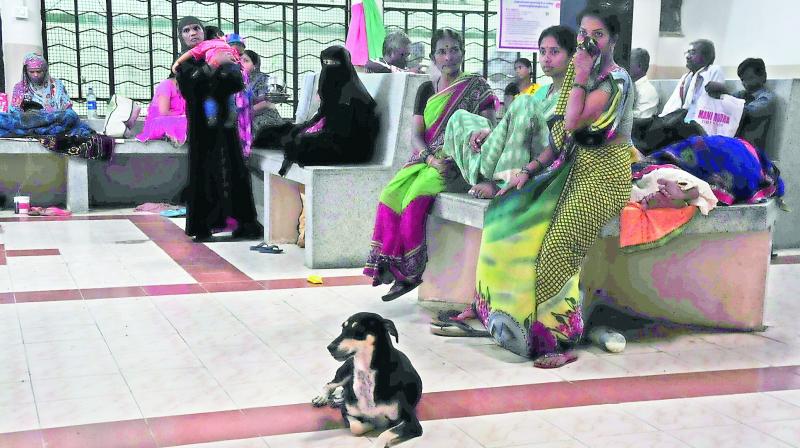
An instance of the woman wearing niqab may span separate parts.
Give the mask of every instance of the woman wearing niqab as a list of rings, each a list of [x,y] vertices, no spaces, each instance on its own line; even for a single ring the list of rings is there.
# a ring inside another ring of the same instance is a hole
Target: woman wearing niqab
[[[375,110],[377,105],[360,80],[351,62],[349,51],[340,46],[331,46],[322,51],[320,55],[321,68],[318,91],[320,98],[320,106],[315,115],[305,123],[286,126],[280,131],[278,140],[284,150],[285,158],[280,174],[284,175],[293,162],[302,165],[322,165],[353,164],[369,162],[373,155],[375,142],[379,128],[379,120]],[[275,141],[275,129],[268,128],[257,137],[256,146],[268,146]]]

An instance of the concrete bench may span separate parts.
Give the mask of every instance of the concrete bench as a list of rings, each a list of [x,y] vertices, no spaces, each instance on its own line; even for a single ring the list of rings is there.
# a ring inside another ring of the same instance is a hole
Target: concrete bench
[[[718,207],[706,217],[697,215],[680,236],[662,247],[631,254],[619,251],[619,222],[615,219],[603,227],[598,240],[587,256],[582,272],[581,287],[585,294],[585,308],[602,302],[642,316],[683,324],[719,328],[758,330],[763,328],[763,316],[773,228],[778,210],[773,200],[762,204]],[[427,225],[429,260],[419,291],[420,300],[472,303],[475,284],[475,274],[483,224],[483,216],[490,201],[475,199],[466,194],[442,193],[436,198]],[[604,294],[597,295],[596,290],[604,290]]]
[[[134,139],[118,139],[111,161],[97,161],[55,154],[47,150],[35,139],[15,138],[11,139],[0,139],[0,159],[4,160],[5,168],[21,171],[20,183],[24,183],[22,194],[30,195],[33,204],[49,205],[64,202],[68,210],[78,213],[87,212],[92,204],[114,205],[138,203],[150,201],[170,201],[186,182],[186,146],[176,147],[164,141],[139,142]],[[38,159],[32,168],[26,167],[21,156],[34,156]],[[4,179],[2,191],[10,197],[16,193]],[[103,120],[86,120],[92,128],[98,130],[102,128]],[[46,179],[32,179],[43,172],[49,173]],[[141,120],[135,130],[139,131],[142,124]],[[37,184],[40,188],[33,187],[32,183]],[[26,189],[34,189],[33,194]]]
[[[265,241],[276,243],[296,242],[298,236],[297,225],[302,206],[299,193],[304,190],[306,207],[305,250],[305,265],[310,268],[338,268],[363,266],[369,251],[377,203],[381,190],[410,157],[410,139],[413,126],[411,112],[418,87],[428,78],[420,75],[400,74],[359,74],[360,78],[377,103],[377,110],[380,115],[380,128],[373,160],[369,164],[356,165],[291,167],[284,179],[277,175],[283,160],[282,150],[254,148],[249,164],[253,170],[253,186],[260,219],[265,227]],[[303,122],[318,109],[314,73],[305,77],[300,97],[296,122]],[[258,197],[263,191],[263,198]]]

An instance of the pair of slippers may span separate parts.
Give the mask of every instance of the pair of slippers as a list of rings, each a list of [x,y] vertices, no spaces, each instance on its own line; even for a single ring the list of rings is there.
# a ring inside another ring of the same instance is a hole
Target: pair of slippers
[[[255,251],[260,253],[279,254],[284,253],[283,249],[281,249],[276,245],[269,245],[263,242],[251,247],[250,246],[250,250]]]
[[[185,216],[188,210],[184,207],[181,208],[164,210],[163,210],[159,212],[160,215],[166,217],[170,218],[181,217]]]
[[[71,216],[72,214],[70,211],[64,210],[57,207],[49,207],[45,208],[41,207],[30,207],[28,214],[30,216]]]

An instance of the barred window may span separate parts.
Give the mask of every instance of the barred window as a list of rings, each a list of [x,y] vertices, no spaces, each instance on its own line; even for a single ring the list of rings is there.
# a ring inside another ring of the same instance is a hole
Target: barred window
[[[305,72],[319,71],[319,52],[332,44],[344,45],[351,14],[352,0],[100,0],[77,2],[73,0],[43,0],[43,37],[45,52],[52,74],[63,81],[78,113],[85,114],[85,96],[90,86],[98,98],[98,114],[104,115],[107,100],[114,94],[124,95],[146,105],[152,99],[154,86],[167,77],[179,45],[176,29],[178,19],[188,15],[196,16],[206,24],[218,26],[226,33],[236,32],[245,38],[247,46],[261,56],[261,70],[284,89],[286,101],[278,105],[281,116],[293,116],[300,79]],[[499,95],[513,75],[513,62],[520,54],[496,51],[496,15],[498,0],[384,0],[384,25],[388,32],[399,30],[406,32],[414,43],[415,57],[428,59],[432,30],[443,27],[453,28],[465,36],[464,70],[484,75]]]
[[[682,37],[683,35],[681,26],[682,0],[662,0],[661,4],[660,21],[659,31],[661,36],[667,36]]]

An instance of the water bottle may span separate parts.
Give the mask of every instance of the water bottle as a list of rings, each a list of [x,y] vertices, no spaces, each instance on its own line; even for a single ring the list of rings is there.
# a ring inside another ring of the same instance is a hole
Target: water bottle
[[[98,119],[97,108],[97,100],[92,87],[89,87],[87,93],[86,99],[87,109],[87,119]]]

